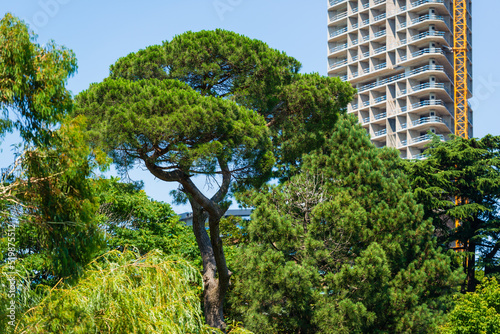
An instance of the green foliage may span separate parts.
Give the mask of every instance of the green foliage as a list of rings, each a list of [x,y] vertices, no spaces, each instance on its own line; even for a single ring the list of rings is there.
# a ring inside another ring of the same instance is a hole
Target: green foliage
[[[71,50],[58,46],[54,42],[50,42],[43,46],[35,43],[36,37],[21,20],[7,13],[0,22],[0,107],[4,115],[0,120],[0,137],[13,129],[19,130],[22,138],[27,142],[38,144],[47,144],[52,136],[50,126],[57,124],[72,106],[71,94],[65,87],[66,80],[77,70],[76,57]],[[15,112],[14,118],[8,114]]]
[[[473,276],[474,264],[473,254],[478,253],[479,257],[477,265],[485,269],[486,274],[498,273],[500,269],[499,261],[500,239],[500,212],[499,208],[500,192],[500,137],[488,135],[481,139],[467,139],[456,137],[449,141],[441,142],[436,138],[426,152],[428,156],[426,160],[406,163],[406,167],[412,181],[413,188],[419,202],[424,204],[426,217],[431,217],[441,237],[441,241],[445,246],[455,245],[455,240],[459,241],[470,255],[469,281],[474,280]],[[456,220],[460,221],[460,226],[454,229]],[[462,199],[455,205],[455,198]],[[468,282],[472,287],[476,283]]]
[[[107,161],[104,155],[96,150],[92,151],[87,143],[87,138],[82,130],[86,126],[83,116],[72,119],[66,119],[57,132],[57,139],[49,146],[26,150],[20,158],[21,172],[19,176],[12,184],[12,198],[16,205],[11,207],[9,219],[2,224],[2,237],[5,237],[6,222],[14,224],[16,228],[16,248],[17,256],[25,261],[25,266],[36,276],[32,279],[37,283],[56,280],[60,277],[78,274],[84,266],[94,258],[104,247],[102,234],[94,217],[98,206],[95,196],[95,188],[90,178],[96,168],[106,169]]]
[[[176,199],[191,202],[194,214],[194,230],[203,259],[205,287],[204,304],[207,321],[223,329],[222,301],[229,286],[229,275],[219,233],[219,221],[227,207],[227,197],[232,192],[260,186],[272,176],[273,168],[283,178],[300,170],[302,154],[322,146],[326,134],[352,98],[355,91],[349,83],[343,83],[337,78],[323,78],[316,74],[298,75],[300,64],[294,59],[279,51],[269,48],[265,43],[223,30],[184,33],[159,46],[153,46],[120,59],[111,68],[110,77],[81,93],[77,98],[76,114],[83,114],[89,118],[89,129],[95,143],[109,153],[120,168],[125,169],[142,162],[153,175],[164,181],[181,183]],[[197,173],[222,181],[212,198],[206,197],[191,180]],[[210,225],[210,237],[201,225],[208,218]]]
[[[451,334],[495,334],[500,333],[500,286],[496,279],[486,279],[480,286],[476,292],[457,296],[455,307],[448,316],[448,322],[442,329],[442,333]]]
[[[122,79],[106,79],[103,83],[93,85],[78,96],[78,112],[87,115],[95,142],[109,152],[116,163],[126,169],[139,159],[149,163],[154,163],[168,170],[180,170],[188,174],[214,174],[218,159],[224,159],[235,171],[235,176],[245,173],[247,180],[257,179],[263,173],[267,173],[274,161],[268,149],[270,144],[267,130],[262,120],[255,112],[238,106],[231,101],[201,96],[186,85],[174,80],[144,80],[135,82]]]
[[[400,162],[397,152],[387,149],[377,149],[371,144],[366,132],[353,117],[341,117],[321,149],[304,157],[302,172],[277,187],[265,187],[262,191],[239,198],[256,207],[247,228],[251,241],[234,260],[235,286],[231,301],[246,327],[258,333],[383,333],[434,332],[443,321],[443,314],[448,309],[451,295],[458,285],[460,274],[451,270],[450,259],[437,249],[431,222],[423,219],[423,211],[411,194],[408,179],[397,166]]]
[[[198,270],[187,261],[174,257],[165,256],[159,251],[149,253],[141,257],[130,251],[111,251],[89,264],[84,276],[76,285],[62,283],[52,290],[41,303],[24,314],[21,318],[16,333],[179,333],[213,333],[204,323],[199,301],[199,294],[201,290],[201,277]]]
[[[114,249],[134,248],[143,255],[156,249],[160,250],[166,255],[179,255],[197,264],[201,268],[196,241],[190,229],[182,224],[169,204],[150,199],[138,184],[130,183],[120,183],[118,178],[97,180],[99,201],[100,205],[99,212],[102,221],[101,225],[106,230],[108,246]]]
[[[338,78],[322,77],[317,74],[298,74],[301,64],[296,60],[258,40],[253,39],[228,31],[218,29],[214,31],[187,32],[175,37],[161,46],[155,45],[131,54],[118,60],[111,68],[111,77],[135,80],[155,78],[162,80],[168,78],[179,80],[186,83],[201,95],[229,99],[249,109],[254,110],[264,118],[271,132],[275,149],[274,153],[278,162],[280,178],[295,171],[300,164],[302,154],[320,147],[323,143],[325,133],[332,127],[340,113],[344,112],[347,103],[351,101],[355,91],[349,83],[342,83]]]

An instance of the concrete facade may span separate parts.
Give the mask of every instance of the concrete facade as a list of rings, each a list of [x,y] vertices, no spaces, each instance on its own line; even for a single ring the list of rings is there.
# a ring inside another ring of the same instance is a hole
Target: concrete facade
[[[357,97],[348,106],[348,112],[356,115],[360,122],[370,135],[373,143],[378,147],[387,146],[397,148],[403,158],[414,159],[424,158],[423,150],[430,139],[429,131],[435,133],[443,140],[447,140],[454,131],[454,73],[453,44],[453,0],[328,0],[328,75],[340,77],[344,81],[349,81],[358,91]],[[468,0],[468,35],[469,49],[472,50],[472,24],[470,0]],[[472,97],[472,51],[468,51],[469,98]],[[472,136],[472,111],[469,110],[469,136]]]

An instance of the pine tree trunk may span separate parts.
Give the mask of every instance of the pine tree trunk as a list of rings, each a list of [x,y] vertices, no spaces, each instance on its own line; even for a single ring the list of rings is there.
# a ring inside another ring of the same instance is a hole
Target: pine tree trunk
[[[209,215],[196,203],[192,200],[193,216],[193,229],[202,258],[203,265],[204,301],[204,310],[206,323],[210,326],[225,331],[226,326],[223,315],[223,303],[229,284],[230,273],[226,265],[222,247],[222,242],[220,238],[218,226],[221,217],[210,217],[209,221],[211,226],[210,230],[211,238],[209,237],[205,228],[205,223]]]

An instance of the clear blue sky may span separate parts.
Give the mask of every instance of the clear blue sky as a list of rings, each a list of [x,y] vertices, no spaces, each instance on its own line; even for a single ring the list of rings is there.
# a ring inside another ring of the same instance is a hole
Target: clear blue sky
[[[77,54],[79,71],[69,82],[69,89],[75,94],[87,88],[91,82],[99,82],[107,76],[109,67],[120,57],[150,45],[158,44],[186,31],[221,28],[234,31],[266,42],[269,46],[284,51],[303,63],[303,73],[316,72],[326,76],[327,62],[327,0],[142,0],[99,1],[95,0],[0,0],[0,12],[10,12],[29,23],[39,36],[38,43],[44,43],[51,39],[73,50]],[[474,111],[474,137],[481,137],[487,134],[500,135],[500,66],[498,61],[500,53],[500,44],[495,36],[500,30],[500,0],[473,0],[473,27],[474,97],[471,101]],[[170,202],[169,191],[176,187],[150,177],[148,172],[139,169],[130,174],[132,179],[144,179],[146,193],[155,199]],[[10,164],[9,145],[18,139],[11,135],[2,145],[3,152],[0,156],[0,168]],[[190,211],[188,206],[178,206],[174,209],[178,212]]]

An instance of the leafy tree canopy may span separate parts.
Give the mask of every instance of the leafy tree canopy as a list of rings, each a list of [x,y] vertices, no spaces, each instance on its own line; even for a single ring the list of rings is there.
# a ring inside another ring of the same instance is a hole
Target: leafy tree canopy
[[[302,75],[297,74],[300,65],[296,60],[268,47],[265,43],[223,30],[215,31],[187,32],[160,46],[153,46],[118,60],[111,68],[111,75],[101,83],[95,84],[77,97],[78,106],[75,113],[87,115],[94,142],[104,148],[121,168],[129,168],[136,163],[143,163],[152,174],[163,181],[178,182],[185,199],[189,200],[193,210],[193,229],[203,261],[205,286],[204,305],[208,323],[214,327],[223,328],[222,303],[229,284],[230,273],[226,264],[218,223],[227,208],[227,196],[231,190],[259,186],[270,177],[276,158],[283,177],[296,171],[300,166],[302,153],[320,146],[326,133],[353,96],[354,90],[350,85],[334,78],[323,78],[316,74]],[[192,178],[199,174],[215,177],[213,182],[219,182],[215,194],[209,198],[193,183]],[[209,223],[209,237],[204,225],[207,219]]]
[[[351,100],[355,91],[350,84],[341,82],[338,78],[322,77],[317,74],[298,74],[301,64],[295,59],[282,52],[272,49],[265,43],[228,31],[218,29],[214,31],[186,32],[160,45],[155,45],[131,54],[118,60],[111,68],[111,77],[135,80],[154,78],[161,79],[171,78],[184,82],[202,95],[226,98],[232,100],[245,107],[258,112],[264,119],[271,131],[275,149],[274,153],[280,168],[280,178],[297,169],[302,154],[322,145],[325,132],[330,130],[340,113]]]
[[[122,250],[129,248],[136,249],[142,255],[157,249],[162,251],[166,255],[177,255],[189,260],[201,268],[196,241],[191,231],[179,220],[178,215],[174,212],[169,204],[150,199],[142,189],[140,184],[119,182],[117,178],[97,180],[98,186],[98,195],[100,206],[98,213],[101,217],[101,226],[105,229],[108,248]]]
[[[22,138],[27,142],[38,144],[47,143],[51,137],[50,126],[56,125],[71,108],[72,104],[71,93],[64,87],[68,78],[75,73],[77,67],[75,55],[71,50],[58,46],[52,41],[42,46],[35,43],[36,37],[21,20],[7,13],[0,22],[0,106],[3,116],[0,120],[0,137],[15,129],[19,130]],[[14,118],[11,113],[15,114]]]
[[[108,164],[106,156],[97,150],[90,150],[84,130],[86,125],[83,116],[72,119],[66,119],[56,133],[59,139],[53,145],[36,148],[27,148],[19,159],[19,173],[17,178],[2,187],[9,188],[10,194],[6,200],[9,204],[6,211],[6,218],[2,223],[2,241],[6,241],[6,224],[16,225],[16,250],[18,258],[23,258],[24,264],[35,276],[34,280],[38,283],[45,281],[56,281],[61,277],[76,274],[104,247],[102,235],[98,227],[95,216],[98,206],[95,196],[96,189],[91,179],[96,168],[106,169]]]
[[[167,257],[157,250],[141,257],[128,250],[124,252],[112,251],[91,262],[81,280],[75,285],[63,283],[51,291],[43,301],[20,317],[16,333],[45,333],[49,332],[66,333],[95,333],[99,332],[126,333],[213,333],[204,323],[199,301],[201,277],[198,270],[187,261],[174,257]]]
[[[491,279],[487,279],[481,284],[476,292],[456,296],[456,306],[448,316],[448,323],[442,328],[442,333],[447,334],[495,334],[500,332],[500,286],[495,278]]]
[[[450,269],[450,259],[437,249],[430,220],[423,220],[423,211],[411,194],[408,179],[398,167],[399,159],[397,152],[387,149],[377,149],[371,144],[366,132],[353,117],[342,117],[333,129],[324,147],[304,157],[302,172],[279,186],[269,187],[248,197],[246,202],[256,207],[247,228],[251,241],[235,259],[235,290],[230,300],[246,326],[258,333],[381,333],[434,332],[442,321],[452,293],[458,285],[460,274]]]

